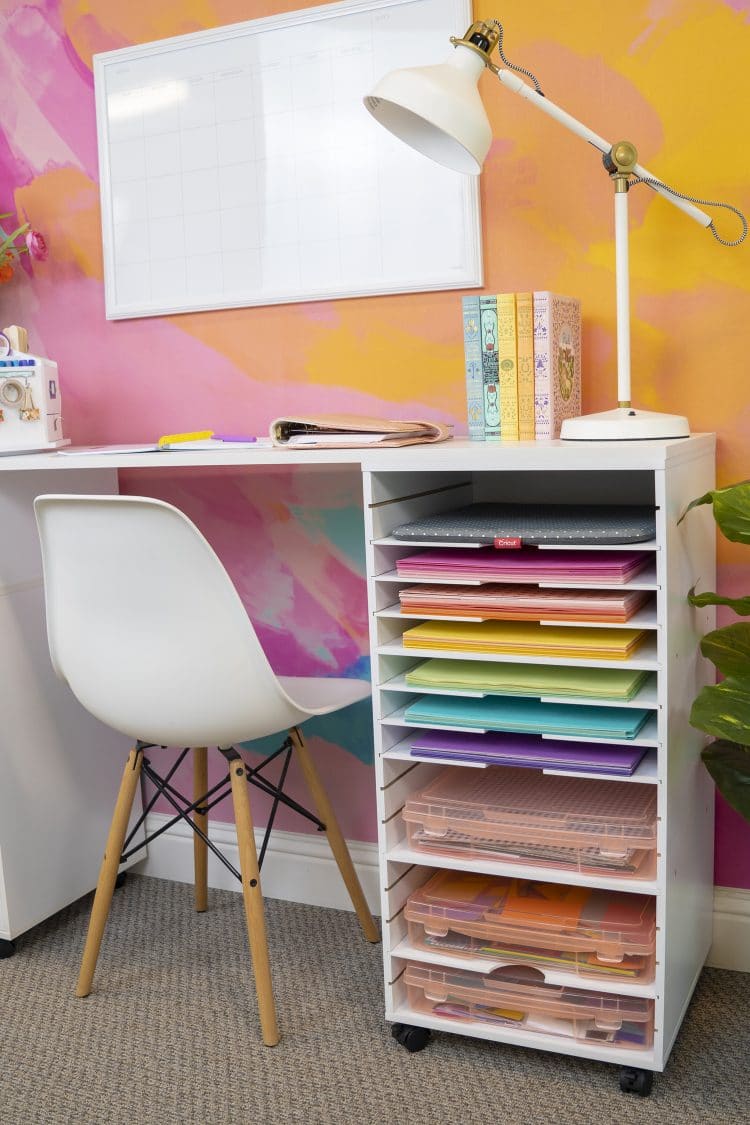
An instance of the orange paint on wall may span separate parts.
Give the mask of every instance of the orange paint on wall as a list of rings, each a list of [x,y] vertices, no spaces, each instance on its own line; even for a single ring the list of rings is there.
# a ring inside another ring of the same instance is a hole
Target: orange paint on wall
[[[74,265],[86,276],[102,280],[103,274],[99,188],[79,168],[61,167],[39,176],[30,184],[14,192],[18,215],[26,216],[34,227],[43,231],[49,246],[53,262],[48,268],[54,268],[56,274],[64,273],[66,266]],[[42,273],[43,265],[37,264],[34,269]]]

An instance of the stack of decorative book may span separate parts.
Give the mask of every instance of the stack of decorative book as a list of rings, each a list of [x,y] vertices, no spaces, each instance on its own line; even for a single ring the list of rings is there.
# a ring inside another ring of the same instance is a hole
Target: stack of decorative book
[[[545,291],[464,296],[462,300],[468,425],[469,437],[479,440],[533,440],[559,437],[562,420],[581,414],[581,317],[579,300]]]

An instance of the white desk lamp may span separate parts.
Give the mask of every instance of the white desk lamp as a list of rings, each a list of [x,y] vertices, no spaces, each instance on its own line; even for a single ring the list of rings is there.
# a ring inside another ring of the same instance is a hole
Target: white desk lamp
[[[604,166],[614,184],[615,219],[618,408],[563,421],[561,438],[571,440],[622,440],[684,437],[691,433],[686,417],[632,409],[631,398],[628,232],[628,188],[642,181],[703,226],[708,227],[720,243],[730,246],[740,244],[747,234],[747,221],[740,211],[728,204],[692,199],[668,187],[637,163],[636,148],[627,140],[612,145],[544,96],[533,74],[508,62],[502,51],[503,27],[497,20],[474,22],[462,39],[450,37],[457,50],[444,64],[396,70],[383,77],[363,102],[373,117],[397,137],[436,162],[460,172],[478,175],[492,141],[492,131],[477,88],[478,78],[486,66],[508,90],[519,95],[602,152]],[[740,238],[730,242],[719,237],[709,216],[695,206],[695,202],[728,208],[739,216],[744,227]],[[495,48],[507,69],[497,68],[489,58]],[[525,74],[535,85],[530,85],[511,70]]]

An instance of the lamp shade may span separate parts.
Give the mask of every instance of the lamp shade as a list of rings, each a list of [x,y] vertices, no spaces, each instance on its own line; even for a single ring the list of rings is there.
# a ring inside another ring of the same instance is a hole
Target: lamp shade
[[[364,105],[376,120],[401,140],[437,163],[463,173],[478,175],[492,139],[492,131],[477,88],[478,79],[486,64],[478,53],[458,46],[447,63],[395,70],[384,76],[369,95],[364,98]]]

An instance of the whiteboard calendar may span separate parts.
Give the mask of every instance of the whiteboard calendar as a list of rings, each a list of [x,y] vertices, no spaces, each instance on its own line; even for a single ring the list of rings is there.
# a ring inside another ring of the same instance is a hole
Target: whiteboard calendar
[[[169,314],[198,310],[481,286],[482,274],[478,182],[428,161],[389,134],[365,110],[361,100],[383,74],[397,67],[441,62],[450,51],[449,35],[462,35],[471,20],[471,0],[348,0],[336,3],[105,53],[94,58],[104,248],[106,316],[111,319]]]

